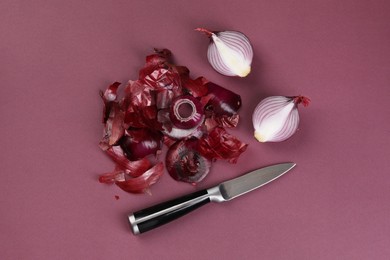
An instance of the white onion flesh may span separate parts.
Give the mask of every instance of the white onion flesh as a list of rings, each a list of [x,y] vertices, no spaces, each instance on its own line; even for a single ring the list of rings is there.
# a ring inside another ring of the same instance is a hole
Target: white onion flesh
[[[249,40],[245,35],[240,32],[234,31],[212,32],[202,29],[198,30],[199,31],[205,32],[212,40],[209,46],[207,56],[212,67],[218,72],[227,76],[233,76],[246,77],[250,73],[253,56],[253,49]]]
[[[163,128],[163,133],[171,138],[176,139],[180,139],[192,137],[200,138],[201,137],[203,133],[201,128],[198,126],[195,127],[191,129],[183,129],[172,126],[172,128],[168,130],[168,129]]]
[[[263,99],[257,106],[254,111],[252,119],[254,130],[254,137],[260,142],[280,142],[289,138],[297,131],[299,123],[299,115],[297,107],[298,103],[304,102],[305,107],[309,103],[310,99],[303,97],[295,97],[274,96]]]

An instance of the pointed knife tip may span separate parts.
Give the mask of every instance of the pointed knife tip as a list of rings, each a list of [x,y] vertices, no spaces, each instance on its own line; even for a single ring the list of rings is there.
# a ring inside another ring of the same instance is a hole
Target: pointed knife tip
[[[291,163],[293,168],[294,167],[297,165],[297,164],[293,162]]]
[[[289,170],[290,169],[294,168],[297,164],[293,162],[287,162],[289,163],[285,163],[289,166]]]
[[[290,162],[291,166],[291,168],[295,168],[293,167],[297,166],[297,164],[293,162]]]

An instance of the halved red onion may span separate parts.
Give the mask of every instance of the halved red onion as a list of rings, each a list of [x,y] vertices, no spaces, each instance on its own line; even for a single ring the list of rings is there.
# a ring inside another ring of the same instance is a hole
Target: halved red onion
[[[209,172],[211,165],[211,161],[202,155],[199,151],[198,144],[199,146],[198,140],[190,139],[185,141],[183,140],[177,142],[169,148],[166,158],[166,167],[171,177],[178,181],[181,181],[190,183],[195,184],[205,178]]]
[[[140,129],[129,129],[125,131],[125,135],[121,138],[119,142],[127,158],[132,161],[135,161],[145,157],[151,154],[156,154],[161,151],[162,141],[162,135],[160,132],[156,131],[146,128]]]
[[[170,109],[170,114],[169,112],[170,119],[174,126],[181,129],[191,129],[200,125],[204,118],[203,105],[194,97],[189,95],[186,95],[175,98],[172,102]]]
[[[303,96],[288,97],[280,96],[272,96],[267,98],[266,98],[259,103],[255,109],[252,118],[255,138],[260,142],[278,142],[283,141],[289,138],[297,131],[299,123],[299,115],[297,107],[301,102],[305,106],[309,105],[310,99]]]
[[[245,77],[250,73],[253,56],[253,49],[248,38],[242,32],[232,31],[212,32],[203,28],[198,28],[195,30],[205,33],[211,40],[208,50],[207,56],[210,63],[215,70],[224,75],[229,76],[234,76]]]

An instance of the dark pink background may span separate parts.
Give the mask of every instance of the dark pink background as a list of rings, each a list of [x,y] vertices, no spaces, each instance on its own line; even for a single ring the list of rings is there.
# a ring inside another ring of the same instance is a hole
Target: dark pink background
[[[0,172],[0,259],[389,259],[390,251],[390,137],[390,15],[390,2],[386,0],[268,1],[205,1],[31,1],[1,0],[0,5],[0,121]],[[98,147],[102,132],[101,118],[102,104],[98,92],[114,81],[136,79],[138,70],[153,47],[166,47],[173,51],[177,64],[189,66],[193,77],[203,76],[240,94],[243,100],[240,125],[233,133],[249,144],[249,148],[236,165],[221,162],[215,163],[211,173],[197,188],[173,181],[167,173],[152,189],[152,196],[127,194],[116,187],[99,184],[96,176],[112,169],[113,164]],[[129,212],[206,187],[256,168],[285,161],[295,161],[298,166],[293,171],[272,184],[229,203],[209,205],[175,222],[138,237],[131,235],[126,216]],[[307,108],[300,107],[301,123],[299,132],[286,142],[260,144],[253,139],[251,117],[253,109],[262,98],[272,95],[299,95],[308,95],[313,103]],[[245,79],[224,77],[212,70],[206,59],[207,39],[192,29],[201,26],[216,30],[240,30],[251,39],[255,53],[252,73]]]

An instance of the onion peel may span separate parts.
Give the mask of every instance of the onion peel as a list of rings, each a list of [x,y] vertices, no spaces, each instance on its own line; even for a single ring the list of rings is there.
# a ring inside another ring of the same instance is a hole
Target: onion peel
[[[106,150],[107,155],[119,166],[123,169],[129,171],[129,175],[133,177],[139,176],[149,168],[150,168],[151,164],[149,160],[146,157],[136,161],[131,161],[127,159],[123,150],[120,146],[113,146]]]
[[[99,91],[104,104],[103,115],[104,129],[103,136],[99,144],[100,148],[112,159],[116,166],[113,171],[101,175],[98,180],[102,183],[114,183],[123,190],[132,193],[149,192],[149,187],[157,181],[164,172],[164,164],[159,161],[158,155],[162,153],[162,144],[167,145],[166,167],[171,176],[176,180],[190,183],[194,185],[201,180],[208,174],[212,161],[224,159],[234,163],[247,146],[226,132],[224,128],[236,127],[239,121],[238,111],[241,105],[241,99],[239,95],[214,83],[203,77],[191,78],[187,67],[173,64],[172,59],[172,53],[167,49],[155,49],[155,53],[146,57],[145,65],[140,69],[137,80],[131,80],[124,86],[123,97],[119,97],[118,93],[120,82],[115,82],[108,86],[105,91]],[[305,99],[297,99],[296,103],[305,103]]]
[[[155,165],[143,173],[143,174],[138,176],[134,178],[130,178],[123,181],[116,181],[115,183],[118,187],[127,192],[134,193],[143,193],[147,191],[150,187],[152,185],[156,183],[163,174],[164,170],[164,166],[162,162],[160,162]]]
[[[207,136],[200,139],[199,149],[202,154],[214,161],[220,159],[224,159],[231,163],[236,163],[239,157],[247,148],[248,144],[242,142],[234,136],[228,133],[224,128],[220,127],[215,127]]]

